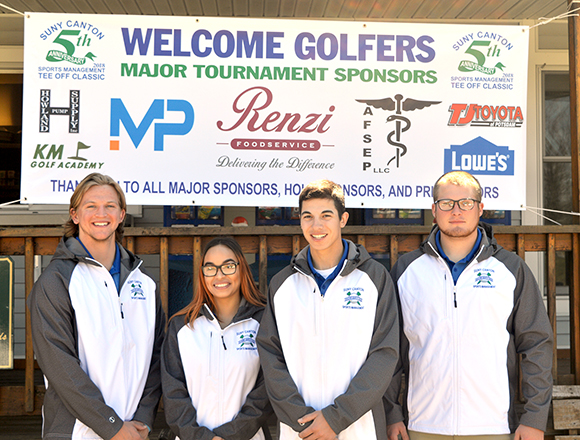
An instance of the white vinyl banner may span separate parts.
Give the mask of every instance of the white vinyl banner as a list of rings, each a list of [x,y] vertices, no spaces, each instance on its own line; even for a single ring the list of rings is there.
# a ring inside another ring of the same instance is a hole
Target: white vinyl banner
[[[347,206],[371,208],[430,208],[432,201],[432,185],[439,176],[450,170],[465,170],[475,175],[483,185],[486,209],[519,210],[525,203],[525,135],[529,32],[527,27],[410,23],[315,21],[300,20],[28,13],[25,20],[25,41],[21,195],[30,203],[67,203],[77,183],[90,172],[107,173],[120,183],[130,204],[171,205],[295,206],[300,189],[310,181],[327,178],[343,185]]]

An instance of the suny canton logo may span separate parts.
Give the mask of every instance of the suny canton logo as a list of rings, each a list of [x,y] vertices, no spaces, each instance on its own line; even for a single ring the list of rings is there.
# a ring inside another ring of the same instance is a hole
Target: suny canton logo
[[[441,101],[424,101],[408,98],[403,101],[403,95],[397,93],[394,100],[390,98],[376,99],[356,99],[357,102],[363,103],[378,109],[389,111],[395,110],[395,114],[390,115],[386,120],[387,124],[393,121],[395,122],[395,126],[391,132],[387,135],[387,142],[396,148],[395,154],[387,163],[387,168],[394,160],[396,168],[399,168],[400,158],[407,153],[407,146],[401,142],[401,134],[409,130],[411,126],[411,121],[406,117],[402,115],[402,111],[408,111],[421,110],[432,105],[436,105],[441,103]],[[363,165],[363,171],[372,165],[366,161]],[[406,124],[403,127],[402,123]]]
[[[237,333],[237,350],[256,350],[256,343],[255,338],[256,332],[253,330],[244,330]]]
[[[184,114],[184,119],[182,123],[158,122],[154,124],[154,151],[164,151],[164,137],[167,135],[174,135],[183,136],[190,132],[194,123],[194,110],[191,104],[185,100],[171,100],[155,99],[140,122],[137,126],[130,115],[122,99],[112,98],[111,103],[110,137],[120,137],[120,124],[122,123],[136,149],[137,149],[154,120],[163,120],[165,117],[165,109],[168,112],[180,112]],[[119,150],[120,142],[118,139],[110,139],[110,150]]]
[[[94,61],[96,55],[91,52],[91,44],[95,39],[100,40],[104,38],[104,34],[97,28],[87,22],[82,22],[71,20],[64,22],[57,22],[47,28],[40,36],[44,40],[46,40],[60,29],[60,31],[51,43],[61,46],[57,49],[52,49],[47,52],[46,60],[50,62],[60,62],[65,61],[80,66],[84,65],[89,60]],[[80,56],[74,56],[80,53],[83,54]],[[69,29],[61,29],[64,27]]]
[[[145,300],[146,298],[143,290],[141,281],[135,280],[130,280],[126,283],[129,284],[131,288],[131,298],[137,300]]]
[[[344,300],[343,308],[352,309],[364,309],[362,293],[364,293],[364,288],[348,288],[344,289],[346,296]]]
[[[474,287],[483,288],[494,288],[496,287],[493,283],[492,273],[495,272],[491,269],[487,269],[483,268],[483,269],[474,269],[475,277],[475,283]]]
[[[475,175],[514,175],[514,150],[510,150],[507,146],[497,146],[481,137],[478,137],[462,145],[452,145],[444,151],[444,172],[457,171],[466,171]]]

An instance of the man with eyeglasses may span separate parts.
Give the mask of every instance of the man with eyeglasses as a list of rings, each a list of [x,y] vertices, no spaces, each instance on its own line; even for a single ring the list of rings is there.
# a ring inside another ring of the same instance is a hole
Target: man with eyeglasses
[[[392,272],[400,302],[402,316],[401,355],[398,369],[385,396],[389,440],[443,440],[457,436],[470,440],[543,440],[551,398],[553,335],[537,282],[524,261],[515,254],[504,249],[495,240],[491,226],[478,222],[483,210],[481,185],[473,176],[465,172],[451,172],[442,176],[434,186],[432,210],[436,223],[428,238],[416,251],[403,255],[393,267]],[[517,354],[521,354],[521,393],[525,403],[521,415],[515,414],[518,395]],[[404,371],[407,384],[401,406],[398,401]]]

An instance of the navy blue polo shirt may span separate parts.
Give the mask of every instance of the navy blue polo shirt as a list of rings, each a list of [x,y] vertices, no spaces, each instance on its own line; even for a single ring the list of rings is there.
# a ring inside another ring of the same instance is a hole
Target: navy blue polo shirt
[[[478,250],[480,246],[482,238],[481,229],[477,228],[478,234],[477,239],[472,249],[468,255],[461,260],[455,263],[448,258],[444,252],[442,247],[440,243],[440,236],[441,232],[439,231],[436,236],[436,242],[438,250],[440,254],[444,259],[448,265],[450,269],[453,279],[455,285],[459,277],[465,268],[473,258]]]
[[[111,269],[109,271],[112,276],[116,286],[117,291],[119,292],[120,278],[120,251],[119,246],[116,242],[116,249],[115,258],[112,265]],[[82,242],[79,237],[75,237],[82,246],[87,253],[90,258],[94,259],[94,258]]]
[[[310,248],[308,250],[308,262],[310,269],[319,288],[322,296],[324,296],[328,288],[334,279],[337,277],[341,270],[347,257],[348,249],[348,244],[346,240],[342,239],[343,247],[344,249],[343,254],[339,262],[332,273],[326,278],[323,276],[314,268],[311,255]]]

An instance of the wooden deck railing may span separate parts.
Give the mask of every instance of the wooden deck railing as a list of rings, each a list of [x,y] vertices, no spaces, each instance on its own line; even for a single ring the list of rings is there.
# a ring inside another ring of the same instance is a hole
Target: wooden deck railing
[[[268,255],[281,254],[296,255],[306,244],[299,227],[295,226],[276,227],[154,228],[126,228],[124,244],[129,249],[139,255],[159,255],[159,287],[164,308],[167,314],[169,295],[169,255],[193,255],[193,268],[197,267],[204,244],[214,236],[221,235],[235,236],[245,253],[256,253],[259,259],[259,286],[261,291],[266,292]],[[556,332],[556,251],[570,252],[572,269],[567,283],[570,287],[570,372],[558,375],[558,354],[555,348],[553,355],[553,368],[555,383],[568,384],[580,384],[580,328],[579,324],[580,284],[579,274],[580,266],[580,226],[501,226],[495,228],[496,238],[502,246],[524,258],[526,252],[542,253],[546,261],[545,280],[549,316],[552,327]],[[347,226],[343,231],[343,236],[366,247],[369,252],[379,254],[389,254],[392,265],[400,254],[416,249],[429,232],[430,226]],[[34,280],[34,255],[53,255],[63,232],[62,228],[0,228],[0,255],[25,255],[25,287],[26,297],[30,293]],[[39,413],[43,389],[34,385],[34,355],[32,347],[29,315],[26,311],[26,350],[24,384],[16,386],[0,387],[0,415]]]

